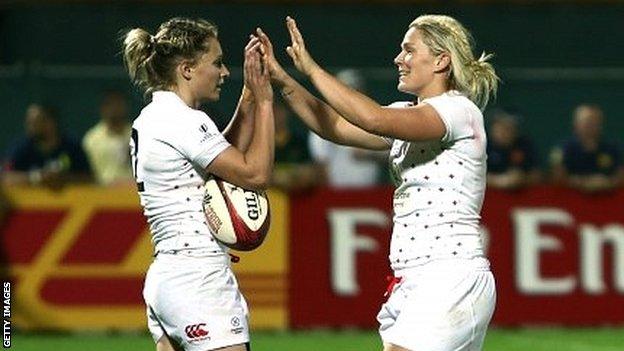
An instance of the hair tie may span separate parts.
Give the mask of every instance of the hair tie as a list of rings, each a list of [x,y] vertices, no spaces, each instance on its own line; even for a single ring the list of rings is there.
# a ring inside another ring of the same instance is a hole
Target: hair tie
[[[152,51],[155,50],[156,42],[156,37],[152,35],[150,35],[150,48]]]

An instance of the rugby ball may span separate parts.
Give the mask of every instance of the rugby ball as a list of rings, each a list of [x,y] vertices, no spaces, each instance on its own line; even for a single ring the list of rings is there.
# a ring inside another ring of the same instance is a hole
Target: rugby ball
[[[213,236],[219,241],[228,247],[236,250],[245,251],[253,250],[261,245],[267,235],[270,224],[270,215],[269,202],[265,192],[244,189],[218,178],[211,178],[206,182],[203,203],[203,207],[207,223]]]

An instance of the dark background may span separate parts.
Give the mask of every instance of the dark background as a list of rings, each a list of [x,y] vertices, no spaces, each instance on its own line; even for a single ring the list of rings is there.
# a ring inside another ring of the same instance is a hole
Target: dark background
[[[534,138],[542,159],[546,159],[548,150],[570,132],[572,108],[581,102],[593,102],[602,105],[606,113],[606,133],[610,139],[621,142],[624,128],[620,105],[624,98],[624,3],[507,3],[502,1],[482,3],[464,3],[455,1],[382,3],[303,3],[295,4],[265,3],[236,3],[156,2],[118,1],[111,4],[95,1],[58,2],[51,4],[0,1],[0,117],[3,123],[0,129],[0,148],[4,149],[11,140],[22,133],[24,110],[29,103],[37,101],[51,104],[58,108],[64,129],[78,138],[97,121],[99,97],[107,89],[120,89],[131,94],[133,116],[139,111],[143,103],[141,94],[131,87],[121,65],[120,38],[125,29],[140,26],[154,33],[160,23],[173,16],[203,17],[219,25],[221,43],[232,75],[222,94],[222,100],[212,108],[223,126],[233,109],[241,87],[242,50],[251,31],[259,25],[271,36],[280,60],[288,68],[292,64],[282,49],[289,43],[283,20],[289,14],[297,19],[311,52],[322,65],[332,70],[348,67],[362,68],[368,79],[370,94],[383,104],[412,98],[396,91],[396,71],[392,63],[408,24],[419,15],[427,13],[442,13],[454,16],[472,31],[477,43],[477,53],[484,51],[495,53],[494,63],[503,81],[494,105],[520,112],[526,133]]]

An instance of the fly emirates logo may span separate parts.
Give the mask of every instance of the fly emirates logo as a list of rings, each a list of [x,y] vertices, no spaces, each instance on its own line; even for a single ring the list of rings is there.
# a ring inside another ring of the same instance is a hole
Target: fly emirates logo
[[[624,225],[616,222],[608,222],[600,224],[575,220],[574,215],[562,208],[515,207],[509,211],[512,234],[498,227],[488,228],[488,223],[484,223],[482,229],[483,243],[490,244],[489,253],[490,258],[494,263],[504,256],[513,255],[513,271],[516,289],[521,293],[527,295],[564,295],[576,291],[591,295],[607,294],[609,290],[613,290],[618,294],[624,294]],[[331,242],[330,248],[331,286],[335,294],[342,296],[355,296],[361,293],[358,278],[358,269],[364,269],[358,262],[358,255],[364,253],[379,255],[379,265],[387,262],[387,252],[381,252],[379,240],[357,231],[358,226],[364,225],[385,228],[392,222],[390,214],[377,209],[365,208],[337,209],[332,208],[327,213]],[[512,235],[511,246],[503,245],[492,245],[505,235]],[[556,235],[548,231],[565,232],[567,236]],[[390,232],[385,240],[390,240]]]
[[[556,208],[516,208],[511,214],[515,235],[516,257],[516,284],[521,291],[528,294],[564,294],[569,293],[579,288],[586,293],[594,295],[604,294],[608,290],[603,264],[607,247],[611,247],[612,257],[613,275],[612,279],[615,290],[619,293],[624,293],[624,226],[620,223],[610,223],[600,226],[590,223],[577,223],[572,215],[567,211]],[[575,229],[578,245],[578,274],[570,274],[559,276],[544,276],[540,271],[542,256],[549,253],[572,252],[572,248],[566,247],[560,239],[554,235],[549,234],[543,227],[554,228]]]

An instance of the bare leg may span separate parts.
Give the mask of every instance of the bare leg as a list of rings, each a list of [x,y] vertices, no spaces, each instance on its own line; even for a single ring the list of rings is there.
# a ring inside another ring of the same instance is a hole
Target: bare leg
[[[166,335],[163,335],[158,341],[156,345],[157,351],[176,351],[176,350],[171,343],[169,339]]]
[[[178,351],[173,346],[167,336],[163,336],[158,340],[157,345],[157,351]],[[247,351],[245,344],[237,344],[239,345],[234,345],[212,350],[210,351]]]
[[[384,347],[383,351],[411,351],[409,350],[404,348],[390,343],[386,343],[385,345],[384,343]]]

